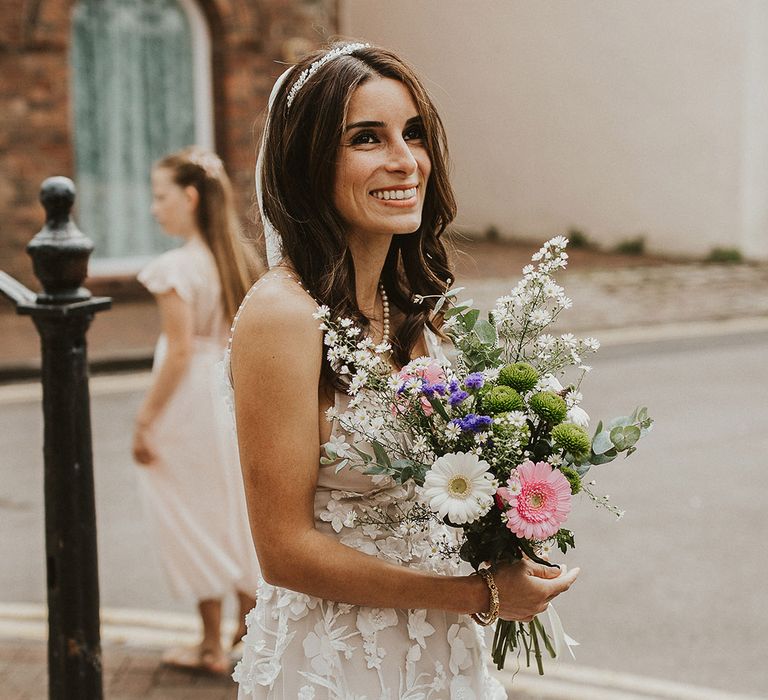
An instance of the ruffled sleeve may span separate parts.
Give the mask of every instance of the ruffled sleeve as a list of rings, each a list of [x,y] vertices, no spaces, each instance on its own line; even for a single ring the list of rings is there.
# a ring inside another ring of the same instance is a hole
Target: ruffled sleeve
[[[154,295],[162,294],[174,290],[181,298],[190,303],[193,301],[193,288],[189,270],[185,269],[184,262],[179,250],[171,250],[161,255],[146,265],[137,276],[138,281]]]

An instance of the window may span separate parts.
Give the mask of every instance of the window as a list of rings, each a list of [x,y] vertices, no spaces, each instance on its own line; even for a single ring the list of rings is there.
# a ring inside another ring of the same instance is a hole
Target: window
[[[150,214],[151,196],[149,172],[152,163],[164,154],[193,143],[212,148],[212,122],[210,84],[210,42],[206,23],[194,0],[79,0],[73,13],[71,65],[78,216],[79,225],[95,243],[94,266],[95,272],[134,271],[143,261],[174,244],[158,228]]]

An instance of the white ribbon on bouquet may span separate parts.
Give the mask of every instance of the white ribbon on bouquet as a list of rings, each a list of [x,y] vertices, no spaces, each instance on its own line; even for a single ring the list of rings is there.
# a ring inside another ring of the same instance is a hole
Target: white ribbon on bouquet
[[[553,646],[555,653],[555,658],[560,658],[564,651],[567,650],[572,659],[576,659],[572,647],[580,645],[579,643],[567,634],[564,630],[561,620],[552,603],[549,603],[546,611],[552,635]]]

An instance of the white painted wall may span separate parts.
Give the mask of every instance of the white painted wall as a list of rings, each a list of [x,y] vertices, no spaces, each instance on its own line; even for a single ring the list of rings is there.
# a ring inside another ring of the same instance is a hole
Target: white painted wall
[[[675,254],[704,255],[714,246],[739,247],[747,256],[768,258],[768,0],[377,0],[342,0],[342,33],[393,48],[411,61],[425,78],[446,122],[454,164],[454,180],[460,204],[459,224],[474,232],[495,224],[504,234],[537,239],[577,227],[605,246],[644,233],[649,249]]]

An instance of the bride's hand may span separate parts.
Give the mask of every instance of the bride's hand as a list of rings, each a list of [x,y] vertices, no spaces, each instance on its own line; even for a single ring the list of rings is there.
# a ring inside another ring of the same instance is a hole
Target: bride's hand
[[[525,559],[510,564],[501,565],[493,575],[499,592],[500,606],[499,617],[506,620],[529,622],[536,615],[545,611],[550,601],[571,586],[579,574],[578,568],[568,571],[564,568],[550,567]]]

